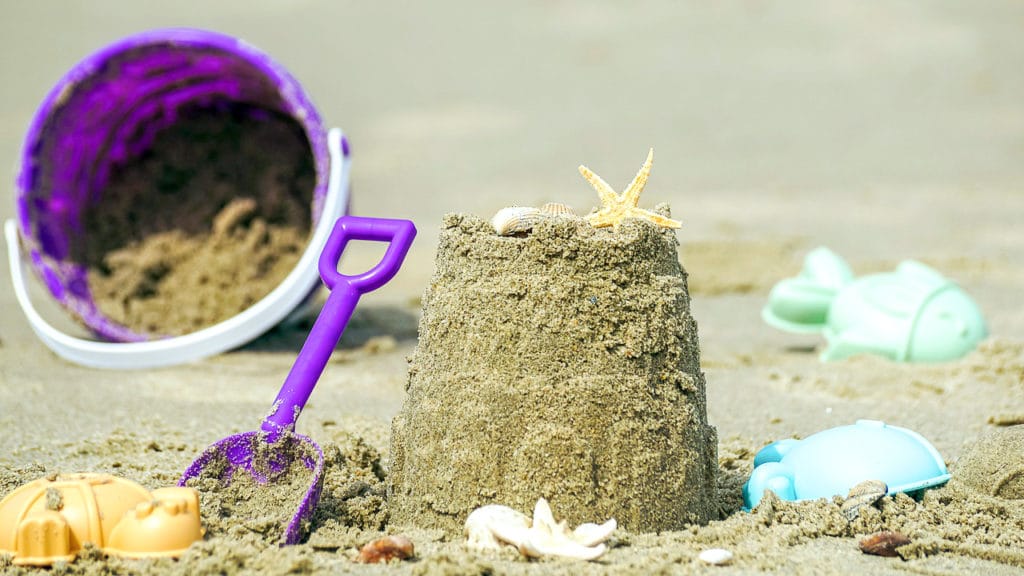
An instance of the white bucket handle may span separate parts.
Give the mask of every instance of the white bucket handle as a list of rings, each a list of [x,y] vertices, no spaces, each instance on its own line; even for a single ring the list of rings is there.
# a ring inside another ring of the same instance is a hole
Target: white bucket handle
[[[12,219],[6,220],[4,228],[8,251],[12,282],[17,300],[34,331],[47,347],[66,360],[90,367],[118,369],[141,369],[181,364],[217,354],[240,346],[258,337],[280,322],[302,303],[320,280],[317,268],[318,258],[336,220],[346,212],[348,204],[350,159],[342,150],[343,132],[335,127],[328,132],[328,147],[330,155],[329,183],[322,211],[309,244],[295,267],[277,287],[254,305],[228,320],[186,335],[144,342],[104,342],[79,338],[66,334],[45,321],[32,305],[25,282],[25,263],[20,252],[20,236],[16,222]]]

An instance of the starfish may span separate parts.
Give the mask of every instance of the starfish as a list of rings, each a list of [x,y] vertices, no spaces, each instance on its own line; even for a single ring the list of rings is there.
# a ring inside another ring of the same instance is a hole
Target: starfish
[[[620,196],[601,178],[583,165],[579,165],[579,171],[598,192],[602,205],[599,211],[584,217],[591,225],[598,228],[612,226],[616,231],[623,221],[628,218],[639,218],[647,220],[661,227],[676,228],[681,227],[681,222],[660,215],[651,211],[638,207],[639,197],[645,186],[650,172],[653,159],[653,148],[651,148],[645,162],[625,191]]]

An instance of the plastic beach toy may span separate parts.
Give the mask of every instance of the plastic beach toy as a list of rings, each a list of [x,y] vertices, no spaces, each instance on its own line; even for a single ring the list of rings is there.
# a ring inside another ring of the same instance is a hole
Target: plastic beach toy
[[[763,319],[773,327],[790,332],[822,332],[829,344],[820,357],[824,362],[864,353],[878,354],[901,362],[935,362],[956,359],[971,351],[988,333],[984,319],[978,306],[963,290],[928,266],[912,260],[903,261],[894,272],[870,275],[855,280],[847,262],[826,248],[820,247],[807,254],[801,275],[783,280],[774,286],[762,314]]]
[[[841,426],[816,433],[803,440],[787,439],[770,444],[756,453],[753,473],[743,489],[744,504],[749,509],[756,507],[766,490],[772,490],[780,499],[793,501],[846,496],[852,487],[867,480],[880,480],[886,483],[889,495],[899,492],[911,493],[944,484],[951,478],[940,454],[925,438],[913,431],[872,420],[859,420],[853,425]]]
[[[341,336],[362,294],[375,290],[388,282],[398,271],[417,232],[411,221],[343,216],[336,223],[319,260],[320,275],[331,292],[272,406],[270,414],[264,418],[261,429],[229,436],[208,447],[186,470],[179,482],[180,487],[210,469],[221,475],[219,479],[230,482],[235,473],[246,473],[259,483],[288,481],[287,474],[293,463],[290,459],[295,455],[306,454],[303,463],[312,473],[311,485],[285,529],[283,544],[294,544],[299,542],[317,504],[322,486],[323,453],[320,447],[308,437],[292,433],[298,418]],[[345,247],[351,239],[390,242],[382,259],[372,270],[356,276],[343,275],[336,268]],[[278,439],[285,439],[300,446],[283,445]],[[276,473],[272,481],[265,471]]]
[[[174,487],[157,489],[151,492],[131,481],[106,474],[81,473],[46,477],[21,486],[0,501],[0,554],[12,554],[14,565],[45,566],[58,561],[72,561],[87,541],[111,554],[131,558],[179,556],[194,542],[202,539],[198,493],[192,488]]]
[[[195,29],[162,29],[127,37],[82,60],[59,81],[42,103],[27,132],[17,184],[17,220],[5,223],[11,275],[18,301],[37,336],[60,357],[85,365],[107,368],[146,368],[186,362],[238,347],[266,332],[305,302],[317,284],[316,260],[336,219],[347,211],[349,190],[349,148],[340,130],[326,131],[312,103],[295,78],[265,54],[234,37]],[[223,322],[186,335],[150,340],[109,319],[98,309],[89,291],[86,266],[70,259],[70,246],[89,241],[82,233],[85,207],[103,202],[102,192],[113,165],[146,152],[158,132],[174,124],[180,110],[218,102],[241,103],[285,114],[301,126],[308,141],[317,178],[313,194],[313,231],[310,242],[294,269],[275,290],[243,312]],[[106,342],[69,336],[40,317],[28,295],[19,245],[51,296]]]

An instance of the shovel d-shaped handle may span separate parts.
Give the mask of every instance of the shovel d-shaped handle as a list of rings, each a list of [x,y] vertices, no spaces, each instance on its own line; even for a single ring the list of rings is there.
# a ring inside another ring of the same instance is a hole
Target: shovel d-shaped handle
[[[330,293],[276,399],[270,413],[263,421],[262,430],[274,436],[282,430],[293,428],[297,420],[351,317],[361,295],[383,286],[398,272],[417,233],[412,221],[404,220],[342,216],[335,224],[319,259],[319,272]],[[356,275],[345,275],[337,270],[342,253],[350,240],[378,241],[390,243],[381,261],[369,271]]]

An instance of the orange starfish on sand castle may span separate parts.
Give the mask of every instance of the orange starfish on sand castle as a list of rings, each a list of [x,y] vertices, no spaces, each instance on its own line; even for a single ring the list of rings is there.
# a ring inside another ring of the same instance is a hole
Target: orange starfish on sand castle
[[[628,218],[639,218],[647,220],[661,227],[676,228],[681,227],[681,222],[663,216],[648,210],[638,207],[639,197],[645,186],[650,172],[653,159],[653,148],[651,148],[644,164],[625,191],[620,196],[605,181],[592,171],[583,165],[579,165],[579,171],[598,192],[602,205],[599,211],[584,217],[593,227],[605,227],[612,226],[616,231],[623,221]]]

